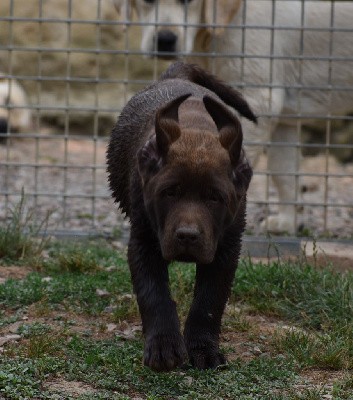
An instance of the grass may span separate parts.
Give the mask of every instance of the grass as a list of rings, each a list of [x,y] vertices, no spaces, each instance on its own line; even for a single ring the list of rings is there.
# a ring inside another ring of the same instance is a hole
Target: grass
[[[35,258],[39,256],[47,243],[47,239],[43,237],[38,240],[38,234],[46,228],[50,214],[50,211],[44,220],[37,224],[32,222],[35,220],[35,213],[33,209],[29,208],[23,190],[22,192],[20,200],[14,207],[10,209],[10,217],[7,223],[0,227],[0,259],[11,261],[17,261],[26,258]]]
[[[333,268],[319,269],[304,263],[288,263],[254,264],[247,260],[242,261],[238,269],[231,299],[224,318],[222,348],[230,361],[228,367],[212,371],[199,371],[189,368],[158,374],[142,366],[143,341],[140,331],[124,336],[123,332],[130,332],[139,322],[138,310],[132,291],[126,257],[104,242],[74,242],[53,241],[46,244],[33,262],[33,252],[21,252],[21,257],[11,258],[8,252],[2,259],[21,266],[34,267],[24,279],[9,279],[0,285],[0,338],[12,332],[20,335],[20,341],[5,343],[0,361],[0,399],[103,399],[196,400],[241,399],[298,400],[323,399],[327,393],[334,399],[353,399],[353,275],[336,273]],[[195,270],[193,265],[174,264],[170,269],[171,289],[183,322],[192,296]],[[305,376],[312,371],[324,371],[332,377],[326,382],[307,382]],[[0,268],[12,268],[0,260]]]
[[[308,264],[303,263],[297,264],[276,262],[269,264],[254,264],[245,260],[238,270],[234,290],[236,300],[245,301],[257,311],[282,317],[294,321],[298,321],[307,328],[316,329],[322,329],[331,324],[348,324],[353,322],[353,290],[352,273],[343,274],[337,273],[331,268],[317,269]]]

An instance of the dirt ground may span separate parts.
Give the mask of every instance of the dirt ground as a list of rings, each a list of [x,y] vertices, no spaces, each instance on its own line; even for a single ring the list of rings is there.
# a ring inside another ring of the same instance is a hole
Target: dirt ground
[[[60,137],[45,130],[43,139],[14,139],[6,145],[0,145],[0,160],[6,160],[8,167],[3,167],[0,176],[0,187],[2,192],[7,192],[10,196],[2,196],[0,203],[0,221],[5,218],[7,207],[17,202],[23,188],[28,197],[28,205],[36,206],[37,215],[40,222],[50,210],[50,228],[56,230],[87,232],[93,230],[101,232],[126,231],[128,224],[122,217],[110,197],[107,181],[105,158],[107,137],[96,141],[82,137],[74,139]],[[298,214],[299,224],[303,226],[308,234],[323,235],[340,238],[352,238],[352,228],[353,206],[346,206],[353,203],[353,164],[340,164],[332,156],[326,161],[324,154],[313,157],[305,157],[301,169],[300,187],[306,190],[301,194],[304,205]],[[256,171],[266,171],[266,158],[264,155],[256,169],[255,175],[250,188],[248,200],[248,234],[260,234],[260,223],[267,213],[267,207],[261,203],[266,200],[267,180],[264,175],[256,175]],[[269,179],[269,201],[277,201],[276,192]],[[323,173],[327,170],[331,176],[327,178],[304,176],[311,173]],[[332,206],[324,207],[315,204],[325,203],[325,199]],[[269,208],[269,213],[274,213],[276,209],[275,204]]]

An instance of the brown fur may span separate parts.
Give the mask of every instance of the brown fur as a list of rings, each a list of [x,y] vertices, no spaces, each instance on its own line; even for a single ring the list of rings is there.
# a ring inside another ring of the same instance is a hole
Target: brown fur
[[[244,99],[234,90],[199,68],[179,62],[170,67],[160,80],[132,98],[123,111],[113,131],[107,154],[110,185],[115,199],[130,218],[131,228],[128,256],[132,279],[140,309],[146,341],[145,346],[144,363],[156,370],[169,370],[184,363],[187,352],[191,362],[195,367],[204,368],[214,367],[226,361],[218,348],[218,339],[222,314],[230,289],[240,250],[241,236],[245,226],[246,191],[253,174],[242,149],[242,131],[240,123],[235,114],[226,107],[225,102],[252,120],[256,120]],[[184,331],[184,338],[180,335],[179,323],[174,304],[170,297],[166,267],[171,260],[196,262],[197,266],[195,297]]]

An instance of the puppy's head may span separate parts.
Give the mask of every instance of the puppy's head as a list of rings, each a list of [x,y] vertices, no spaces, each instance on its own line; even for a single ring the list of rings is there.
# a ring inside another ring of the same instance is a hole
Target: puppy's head
[[[158,236],[163,256],[166,260],[190,261],[204,264],[211,263],[215,255],[218,243],[227,227],[235,221],[240,204],[244,199],[252,174],[251,170],[242,153],[242,131],[238,119],[221,104],[209,97],[198,99],[185,95],[174,100],[158,111],[155,118],[155,132],[138,153],[138,167],[143,187],[144,205],[151,223]],[[199,111],[194,119],[191,113],[178,113],[179,106],[184,102],[183,110],[191,109],[193,105],[202,103],[201,119]]]
[[[132,11],[135,10],[138,18],[142,25],[142,33],[141,50],[146,53],[167,59],[174,58],[180,53],[190,54],[194,47],[197,34],[200,30],[207,30],[212,34],[218,34],[224,30],[224,25],[229,24],[239,7],[241,0],[114,0],[114,3],[122,18],[127,20],[131,18]],[[204,24],[209,25],[208,29]]]

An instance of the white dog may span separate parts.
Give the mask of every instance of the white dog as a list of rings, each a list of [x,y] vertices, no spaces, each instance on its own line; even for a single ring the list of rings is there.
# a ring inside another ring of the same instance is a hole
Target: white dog
[[[243,89],[243,94],[259,117],[259,125],[255,127],[244,121],[245,137],[250,143],[246,149],[252,163],[256,163],[265,142],[271,143],[267,150],[268,158],[268,168],[279,194],[279,214],[267,217],[263,226],[270,231],[295,233],[297,224],[296,217],[298,156],[300,125],[299,117],[307,123],[311,118],[341,115],[353,110],[353,2],[338,1],[334,2],[313,0],[188,0],[113,0],[123,20],[129,21],[133,10],[143,25],[141,47],[142,51],[165,58],[183,55],[187,56],[187,61],[195,62],[215,73],[222,79]]]
[[[20,132],[29,130],[31,123],[31,113],[29,109],[25,108],[28,104],[27,97],[23,88],[16,80],[4,78],[2,73],[0,71],[0,134],[5,135],[0,137],[0,142],[8,132]]]

